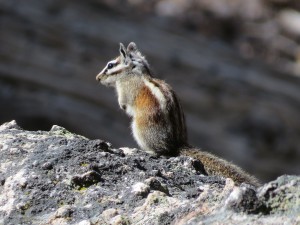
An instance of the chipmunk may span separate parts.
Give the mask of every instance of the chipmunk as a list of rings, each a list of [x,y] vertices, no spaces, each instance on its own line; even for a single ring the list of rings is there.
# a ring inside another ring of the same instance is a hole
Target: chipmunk
[[[106,86],[115,88],[117,93],[119,106],[123,109],[132,120],[131,128],[134,138],[141,149],[145,151],[159,155],[174,156],[182,155],[192,157],[201,161],[208,175],[215,175],[232,178],[236,184],[247,183],[257,186],[259,185],[258,180],[245,172],[240,168],[212,154],[190,146],[187,140],[187,132],[184,114],[180,103],[175,93],[167,83],[161,80],[154,78],[146,59],[138,49],[135,43],[131,42],[126,49],[122,43],[120,43],[119,56],[108,62],[104,69],[96,76],[96,80]]]

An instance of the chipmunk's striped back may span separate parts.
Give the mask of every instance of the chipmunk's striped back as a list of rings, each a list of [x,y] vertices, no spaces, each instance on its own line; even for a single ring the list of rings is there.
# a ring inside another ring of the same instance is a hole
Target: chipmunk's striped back
[[[179,149],[187,145],[187,136],[184,115],[174,91],[163,81],[149,77],[143,78],[144,84],[136,98],[135,103],[135,110],[136,114],[132,126],[133,133],[136,140],[143,149],[147,151],[151,151],[160,154],[177,155]]]

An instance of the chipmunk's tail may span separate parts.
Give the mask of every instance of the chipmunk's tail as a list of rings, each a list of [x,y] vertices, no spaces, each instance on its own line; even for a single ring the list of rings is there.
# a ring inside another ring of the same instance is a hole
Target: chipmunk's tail
[[[260,186],[260,182],[254,177],[244,171],[239,167],[210,153],[202,151],[201,150],[196,148],[188,147],[189,148],[185,148],[181,149],[180,154],[186,156],[191,157],[197,159],[201,161],[204,167],[204,168],[208,175],[215,175],[230,178],[238,185],[242,183],[247,183],[252,185],[256,187]]]

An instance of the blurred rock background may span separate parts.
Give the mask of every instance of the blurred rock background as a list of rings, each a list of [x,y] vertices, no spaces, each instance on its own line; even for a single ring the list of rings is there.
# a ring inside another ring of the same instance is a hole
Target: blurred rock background
[[[95,76],[105,65],[107,61],[117,55],[119,42],[135,42],[148,59],[158,77],[165,80],[172,85],[180,98],[186,114],[190,143],[223,157],[237,164],[264,181],[269,181],[282,174],[299,174],[300,170],[300,42],[300,2],[296,0],[130,0],[88,0],[84,1],[50,0],[0,1],[0,123],[15,119],[24,128],[34,130],[49,130],[53,124],[61,125],[72,131],[90,138],[100,138],[111,142],[116,147],[124,146],[135,147],[129,128],[129,120],[118,107],[116,95],[113,90],[98,85],[95,80]]]

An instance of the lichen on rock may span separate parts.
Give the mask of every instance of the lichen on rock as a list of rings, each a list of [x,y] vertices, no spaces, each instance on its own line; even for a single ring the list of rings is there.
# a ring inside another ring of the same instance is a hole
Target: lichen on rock
[[[212,177],[202,174],[201,167],[195,165],[195,160],[188,157],[155,157],[139,150],[126,148],[120,149],[114,148],[108,143],[101,140],[90,140],[79,135],[73,134],[63,128],[56,126],[49,131],[27,131],[20,128],[15,121],[0,125],[0,150],[1,154],[0,163],[0,224],[175,224],[238,224],[296,224],[300,222],[300,176],[283,176],[257,189],[249,185],[235,186],[233,180],[220,177]]]

